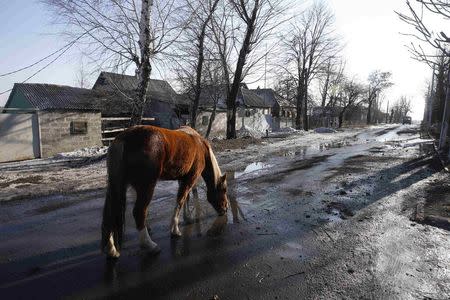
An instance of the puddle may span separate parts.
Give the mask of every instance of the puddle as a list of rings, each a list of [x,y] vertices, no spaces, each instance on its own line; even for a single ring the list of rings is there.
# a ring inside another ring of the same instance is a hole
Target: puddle
[[[234,178],[238,178],[244,175],[249,173],[256,172],[265,168],[271,167],[273,165],[263,162],[255,162],[246,166],[244,170],[242,171],[238,171],[234,172]]]

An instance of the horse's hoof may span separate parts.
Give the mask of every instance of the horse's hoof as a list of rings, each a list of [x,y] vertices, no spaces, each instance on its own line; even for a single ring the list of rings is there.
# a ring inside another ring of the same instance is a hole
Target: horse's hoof
[[[109,258],[116,259],[120,257],[120,252],[113,246],[107,245],[102,249],[102,253],[106,254],[107,258]]]
[[[180,238],[182,236],[181,232],[177,231],[179,232],[171,232],[171,238]]]
[[[118,259],[120,256],[120,252],[118,252],[118,251],[114,249],[112,250],[107,251],[107,258],[112,259]]]
[[[142,247],[143,251],[145,251],[147,255],[156,255],[160,253],[161,252],[161,248],[157,245],[155,246],[151,248],[147,246],[141,246],[141,249]]]
[[[148,251],[148,254],[151,255],[156,255],[160,253],[161,252],[161,248],[158,246],[154,247],[152,250]]]
[[[196,219],[189,217],[184,217],[184,222],[186,225],[190,225],[196,223]]]

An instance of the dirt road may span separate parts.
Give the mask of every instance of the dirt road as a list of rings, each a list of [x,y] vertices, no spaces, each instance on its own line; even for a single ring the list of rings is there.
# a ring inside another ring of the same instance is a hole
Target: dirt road
[[[169,232],[169,219],[175,202],[176,182],[163,182],[158,185],[155,197],[151,204],[148,222],[152,237],[163,249],[159,256],[149,257],[139,250],[130,207],[133,202],[133,192],[129,191],[125,248],[119,261],[106,260],[99,252],[100,219],[104,196],[103,183],[91,183],[89,188],[70,193],[56,194],[39,198],[2,202],[0,212],[0,287],[6,298],[85,298],[209,299],[216,296],[225,299],[450,299],[450,234],[446,230],[412,221],[419,202],[427,197],[425,187],[445,181],[448,175],[441,172],[429,154],[430,146],[420,138],[412,126],[391,126],[335,134],[335,138],[321,140],[320,135],[308,140],[302,135],[269,140],[245,149],[235,149],[218,155],[220,166],[228,173],[230,208],[227,219],[216,218],[200,187],[200,199],[193,199],[190,204],[191,213],[200,222],[181,226],[183,237],[171,240]],[[83,176],[83,168],[77,174]]]

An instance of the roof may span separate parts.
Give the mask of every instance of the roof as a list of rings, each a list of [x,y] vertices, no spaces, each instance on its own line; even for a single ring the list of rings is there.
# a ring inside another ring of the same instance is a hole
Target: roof
[[[201,92],[199,104],[200,107],[212,107],[217,100],[217,108],[226,108],[226,89],[225,85],[218,85],[216,86],[209,86],[203,87]],[[267,108],[273,107],[272,105],[266,102],[253,91],[241,86],[238,93],[237,98],[237,103],[248,107]]]
[[[266,108],[270,108],[273,106],[267,102],[261,97],[259,96],[251,90],[244,88],[240,88],[240,94],[242,98],[243,104],[248,107]],[[239,98],[238,101],[240,100]]]
[[[135,76],[106,72],[101,72],[92,89],[97,91],[112,92],[119,94],[125,94],[129,97],[133,97],[138,86],[138,78]],[[152,101],[155,100],[168,103],[174,105],[189,105],[188,101],[182,96],[176,93],[167,81],[154,79],[150,79],[147,95]]]
[[[14,96],[18,91],[29,101],[30,105],[39,110],[99,110],[97,104],[101,96],[97,93],[89,89],[79,88],[67,86],[50,84],[28,83],[15,83],[12,91],[5,106],[8,107]]]
[[[260,88],[256,88],[258,89],[252,89],[251,91],[255,93],[263,99],[266,103],[271,105],[272,106],[276,103],[277,103],[282,107],[295,107],[295,104],[292,103],[286,99],[277,94],[274,90],[270,88],[266,88],[262,89]]]
[[[210,86],[206,86],[202,87],[200,95],[199,103],[199,107],[205,108],[208,107],[213,107],[215,102],[216,102],[217,106],[217,108],[221,109],[222,108],[226,108],[226,86],[224,85],[218,85],[214,86],[212,85],[208,85]]]

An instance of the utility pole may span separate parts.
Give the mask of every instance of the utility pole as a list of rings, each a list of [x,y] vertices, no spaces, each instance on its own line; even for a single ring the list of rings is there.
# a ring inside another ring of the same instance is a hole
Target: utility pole
[[[450,86],[449,88],[450,82],[450,68],[448,68],[447,71],[448,80],[447,83],[446,96],[444,110],[442,120],[442,121],[439,144],[439,150],[442,150],[445,146],[447,138],[448,126],[448,121],[450,114]],[[450,151],[449,154],[447,155],[450,155]]]

